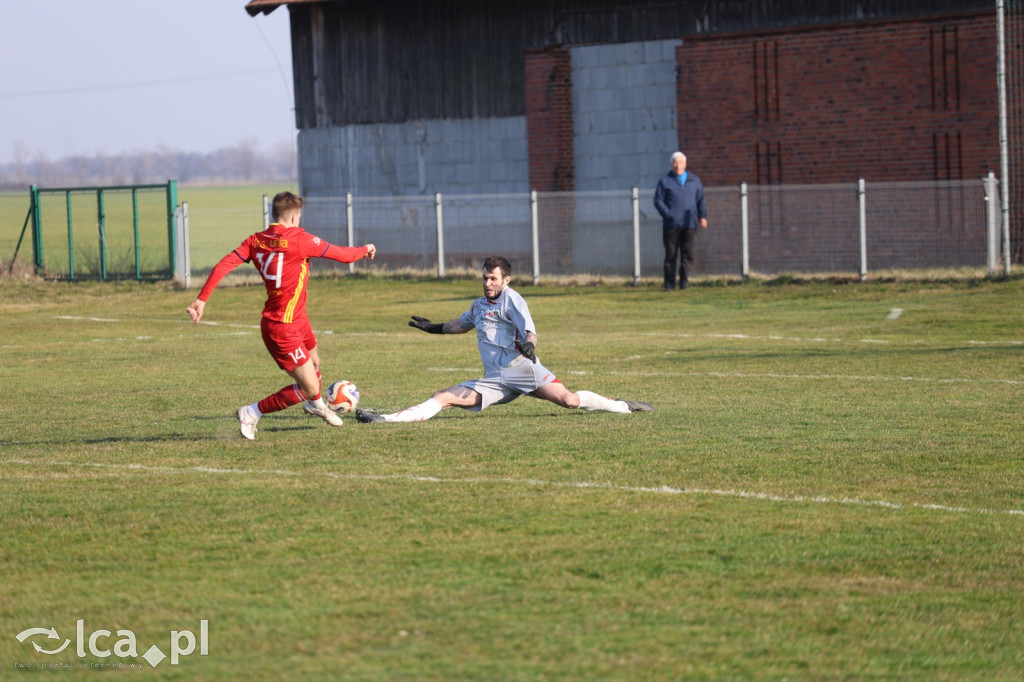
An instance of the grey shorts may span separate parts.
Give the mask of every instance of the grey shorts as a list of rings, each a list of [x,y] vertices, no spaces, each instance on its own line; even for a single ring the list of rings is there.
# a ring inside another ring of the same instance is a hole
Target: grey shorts
[[[471,411],[480,411],[491,405],[508,403],[521,395],[530,393],[556,380],[556,376],[539,363],[533,363],[524,357],[518,359],[502,369],[499,376],[490,376],[464,382],[460,384],[473,390],[482,396],[481,405],[465,408]]]

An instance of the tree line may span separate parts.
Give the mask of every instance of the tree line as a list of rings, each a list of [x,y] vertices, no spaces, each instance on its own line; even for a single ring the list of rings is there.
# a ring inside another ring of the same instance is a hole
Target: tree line
[[[207,153],[177,151],[162,145],[155,150],[110,154],[99,152],[89,155],[74,155],[51,161],[43,151],[33,151],[24,141],[15,143],[12,163],[0,164],[0,190],[26,190],[32,185],[43,187],[78,187],[143,184],[160,184],[172,178],[182,183],[248,183],[294,181],[297,177],[297,160],[294,143],[282,142],[263,151],[255,138],[247,138],[232,146],[226,146]]]

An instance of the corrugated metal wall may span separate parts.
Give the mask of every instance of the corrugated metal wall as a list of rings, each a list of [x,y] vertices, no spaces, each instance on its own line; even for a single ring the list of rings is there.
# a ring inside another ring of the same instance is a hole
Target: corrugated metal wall
[[[295,73],[297,125],[300,129],[338,125],[452,118],[473,118],[521,115],[525,112],[524,46],[542,41],[544,28],[550,25],[550,18],[521,13],[511,5],[499,3],[482,6],[453,3],[407,6],[387,1],[355,11],[348,6],[334,4],[295,7],[292,11],[293,60]]]

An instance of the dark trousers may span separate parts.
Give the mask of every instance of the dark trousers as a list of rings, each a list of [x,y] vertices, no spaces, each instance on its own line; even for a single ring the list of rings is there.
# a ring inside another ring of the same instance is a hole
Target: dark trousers
[[[665,249],[664,272],[664,286],[670,289],[675,288],[675,284],[677,268],[677,259],[681,259],[681,266],[679,276],[679,286],[684,288],[689,286],[689,280],[693,270],[694,260],[693,256],[696,230],[688,229],[663,229],[663,242]]]

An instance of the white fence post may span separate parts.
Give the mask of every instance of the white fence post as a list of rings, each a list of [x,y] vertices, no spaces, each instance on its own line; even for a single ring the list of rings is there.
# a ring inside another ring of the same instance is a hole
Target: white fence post
[[[741,275],[746,280],[749,276],[749,225],[748,202],[747,183],[743,182],[740,186],[741,210],[741,234],[742,252]]]
[[[995,274],[999,266],[1000,226],[1000,205],[998,191],[998,183],[992,170],[984,180],[986,209],[987,237],[986,263],[987,271],[990,276]]]
[[[538,196],[536,190],[531,190],[530,196],[531,204],[531,222],[532,242],[533,264],[533,282],[535,285],[539,282],[540,274],[539,232],[538,217]]]
[[[354,246],[354,231],[353,198],[351,192],[346,192],[346,215],[347,237],[347,244],[350,248]],[[351,274],[355,272],[355,262],[347,264],[349,265],[349,273]]]
[[[1008,218],[1009,214],[1009,209],[1004,205],[1003,210],[1002,226],[1003,240],[1004,275],[1009,276],[1011,268],[1010,241],[1010,234]],[[1008,190],[1004,188],[1004,197],[1008,195]]]
[[[633,276],[633,280],[634,286],[638,284],[640,279],[641,273],[640,234],[639,205],[639,194],[637,186],[632,186],[632,193],[633,233],[633,247],[634,253]]]
[[[866,228],[866,186],[865,181],[862,177],[858,182],[859,216],[860,265],[860,280],[864,282],[867,278],[867,251]]]
[[[189,235],[188,208],[187,202],[183,202],[175,210],[175,243],[176,255],[175,260],[176,268],[175,277],[186,289],[190,287],[190,258]]]
[[[1006,84],[1006,69],[1005,10],[1005,0],[996,0],[997,18],[997,76],[999,108],[1000,173],[1001,177],[1001,220],[1003,236],[1004,264],[1004,274],[1009,277],[1011,264],[1010,246],[1009,203],[1009,161],[1008,114]]]
[[[263,229],[266,230],[269,228],[270,220],[270,207],[268,195],[264,194],[262,198]]]
[[[442,196],[439,191],[435,196],[436,223],[437,231],[437,255],[438,263],[437,268],[438,278],[442,278],[445,274],[444,259],[443,213],[442,208]]]

